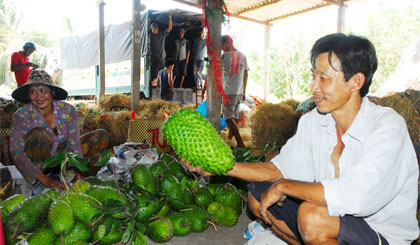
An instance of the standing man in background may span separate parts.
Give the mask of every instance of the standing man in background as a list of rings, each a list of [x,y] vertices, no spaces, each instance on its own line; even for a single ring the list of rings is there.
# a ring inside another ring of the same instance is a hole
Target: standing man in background
[[[23,51],[14,52],[11,57],[11,71],[15,73],[16,82],[18,87],[26,83],[30,73],[33,70],[39,68],[39,65],[29,62],[29,58],[28,58],[36,49],[35,45],[31,42],[26,42],[23,47]],[[29,68],[31,67],[32,69]]]
[[[187,73],[187,66],[189,61],[190,53],[190,45],[188,40],[184,38],[185,34],[185,31],[182,27],[179,31],[179,39],[175,39],[176,53],[175,74],[174,81],[178,75],[182,78],[181,79],[179,87],[182,88],[183,82]]]
[[[193,68],[195,79],[195,81],[198,81],[196,85],[197,89],[201,89],[202,86],[200,77],[198,77],[202,74],[204,66],[204,60],[206,52],[206,43],[204,30],[202,27],[200,30],[200,35],[195,40],[194,38],[192,53],[193,53],[194,61],[193,59],[194,64]]]
[[[237,126],[235,120],[239,119],[239,106],[241,102],[245,98],[245,94],[248,77],[248,71],[249,69],[246,56],[235,48],[234,49],[232,38],[228,35],[224,35],[222,38],[222,50],[223,48],[222,64],[224,75],[223,84],[224,90],[229,100],[226,104],[224,100],[223,107],[223,117],[227,122],[229,130],[229,138],[235,137],[238,148],[246,148],[241,137]]]
[[[156,79],[159,71],[164,68],[166,54],[165,49],[165,40],[168,35],[172,29],[172,15],[173,14],[169,13],[169,21],[168,28],[160,33],[158,23],[152,23],[151,26],[150,44],[151,73],[150,80],[150,97],[152,93],[152,81]]]

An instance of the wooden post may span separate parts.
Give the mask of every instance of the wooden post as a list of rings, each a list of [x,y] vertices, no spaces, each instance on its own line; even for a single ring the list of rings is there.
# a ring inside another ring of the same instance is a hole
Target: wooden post
[[[341,2],[340,3],[338,10],[337,30],[337,32],[345,33],[345,8],[348,6]]]
[[[220,121],[221,113],[221,96],[217,89],[215,76],[214,71],[211,67],[214,60],[210,60],[208,72],[207,98],[207,117],[218,132],[221,127]],[[213,43],[216,48],[213,52],[218,52],[218,57],[221,57],[221,35],[222,13],[220,7],[215,3],[219,1],[209,0],[207,2],[208,8],[216,10],[214,15],[209,17],[208,21],[209,23],[209,37],[211,37],[210,43]],[[218,63],[221,67],[221,62],[220,58]]]
[[[99,99],[104,96],[105,92],[105,55],[104,34],[104,7],[105,3],[103,0],[98,2],[99,4],[99,76],[100,80],[99,97],[96,98],[96,104],[100,103],[99,102]]]
[[[264,101],[266,101],[268,100],[269,88],[269,73],[270,69],[269,69],[270,49],[270,40],[271,28],[271,24],[267,24],[265,27],[265,31],[264,48],[264,72],[263,76],[264,76],[263,80],[264,82]]]
[[[132,0],[132,17],[133,21],[132,36],[132,49],[131,72],[131,109],[137,112],[139,107],[140,91],[141,62],[141,21],[140,0]]]

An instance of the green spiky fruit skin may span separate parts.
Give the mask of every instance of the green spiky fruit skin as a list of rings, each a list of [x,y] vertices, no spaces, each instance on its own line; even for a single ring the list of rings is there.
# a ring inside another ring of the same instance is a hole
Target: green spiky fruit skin
[[[9,197],[3,201],[0,205],[0,207],[2,218],[3,221],[7,220],[7,215],[17,206],[26,199],[27,199],[27,197],[21,194],[16,194],[14,195]]]
[[[75,222],[73,212],[69,204],[62,200],[57,200],[59,201],[54,201],[49,208],[48,219],[49,224],[53,232],[58,235],[63,234],[70,232],[73,227]]]
[[[209,225],[207,222],[209,219],[206,213],[202,208],[198,207],[194,207],[189,210],[182,213],[185,213],[191,221],[192,227],[192,231],[195,232],[201,232],[205,230],[208,226]]]
[[[235,212],[231,207],[225,206],[219,203],[215,202],[214,202],[209,205],[207,210],[209,214],[215,222],[216,224],[224,226],[228,226],[230,227],[234,225],[237,221],[238,219]]]
[[[111,187],[103,186],[98,186],[92,185],[87,192],[87,194],[94,198],[103,204],[106,199],[110,199],[117,200],[125,204],[126,202],[123,196],[119,193],[117,189]]]
[[[135,184],[141,188],[143,188],[149,192],[153,195],[157,194],[156,193],[156,182],[154,181],[152,173],[150,171],[145,165],[139,164],[131,171],[131,179]]]
[[[204,171],[217,174],[225,174],[233,168],[234,158],[231,149],[223,140],[209,121],[197,112],[191,109],[181,109],[180,111],[170,116],[164,125],[163,129],[163,133],[166,138],[177,154],[184,159],[188,160],[193,167],[200,166]]]
[[[62,237],[62,241],[61,238],[58,238],[55,243],[56,245],[60,245],[64,244],[65,245],[69,245],[73,244],[78,241],[83,242],[88,242],[91,237],[91,232],[83,223],[79,222],[77,222],[74,226],[70,233],[63,235]]]
[[[147,224],[147,234],[150,239],[155,242],[162,243],[169,241],[173,236],[174,228],[172,223],[170,219],[166,217],[162,217],[152,221],[151,222]]]
[[[52,201],[54,201],[59,197],[60,193],[58,189],[54,188],[49,190],[46,193],[44,193],[50,197]]]
[[[76,192],[83,193],[87,193],[87,192],[89,189],[91,185],[89,182],[82,180],[78,180],[74,183],[73,188]]]
[[[173,224],[174,230],[174,235],[177,236],[184,236],[188,235],[191,231],[192,227],[192,224],[190,218],[184,213],[171,213],[173,214],[169,215],[169,218]]]
[[[106,218],[106,219],[103,224],[100,225],[98,229],[94,232],[93,237],[93,241],[97,241],[100,240],[100,244],[113,244],[118,242],[122,239],[123,230],[120,229],[121,225],[119,221],[111,218]],[[108,234],[107,234],[100,239],[99,238],[99,231],[105,229],[110,223],[111,221],[112,223],[111,228]]]
[[[84,194],[80,194],[70,193],[63,197],[70,205],[73,211],[75,218],[82,221],[86,224],[91,224],[94,220],[92,218],[102,212],[101,211],[100,209],[94,206],[95,205],[99,205],[91,196]]]
[[[37,245],[54,244],[55,239],[56,241],[56,236],[50,228],[46,227],[41,227],[33,232],[29,238],[27,239],[29,245]]]
[[[216,190],[215,197],[216,201],[225,206],[230,207],[235,210],[236,216],[239,216],[242,212],[242,200],[241,196],[237,190],[236,187],[230,184],[225,184]]]
[[[23,232],[31,232],[35,230],[44,220],[47,217],[50,204],[51,204],[51,199],[48,195],[40,194],[27,199],[22,202],[16,207],[12,211],[9,216],[9,227],[13,230],[18,226],[17,234],[21,234]]]
[[[195,203],[199,206],[203,206],[206,208],[207,208],[209,204],[213,201],[213,198],[211,194],[207,189],[203,188],[201,188],[195,195]]]

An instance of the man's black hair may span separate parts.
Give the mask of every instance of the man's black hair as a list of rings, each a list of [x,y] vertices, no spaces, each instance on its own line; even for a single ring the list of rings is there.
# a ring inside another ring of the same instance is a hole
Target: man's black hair
[[[228,35],[223,35],[221,38],[222,43],[231,43],[233,46],[233,41],[231,37]]]
[[[174,65],[174,61],[171,59],[166,59],[165,62],[165,67],[167,67],[173,65]]]
[[[363,73],[365,77],[365,81],[364,84],[360,90],[361,97],[363,97],[369,92],[369,88],[371,84],[373,75],[377,68],[377,60],[375,48],[369,40],[365,38],[352,35],[347,36],[347,35],[340,33],[335,33],[323,37],[316,41],[311,50],[311,63],[313,68],[315,68],[316,57],[323,53],[328,53],[329,64],[336,70],[340,69],[332,66],[331,61],[332,52],[337,56],[341,63],[341,67],[345,80],[347,81],[354,75],[359,72]]]

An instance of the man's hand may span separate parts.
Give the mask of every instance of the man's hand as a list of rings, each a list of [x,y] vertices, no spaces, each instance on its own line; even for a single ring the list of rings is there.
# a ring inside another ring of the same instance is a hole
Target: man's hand
[[[287,196],[280,190],[279,185],[280,184],[282,180],[279,180],[270,186],[270,188],[265,191],[261,196],[260,211],[261,216],[266,223],[272,226],[272,222],[268,215],[268,208],[275,204],[276,203],[281,207],[286,199],[287,199]]]
[[[182,165],[186,167],[189,172],[197,173],[204,176],[210,176],[215,175],[210,173],[209,173],[202,170],[200,166],[194,167],[189,163],[189,161],[182,159],[180,161]]]

